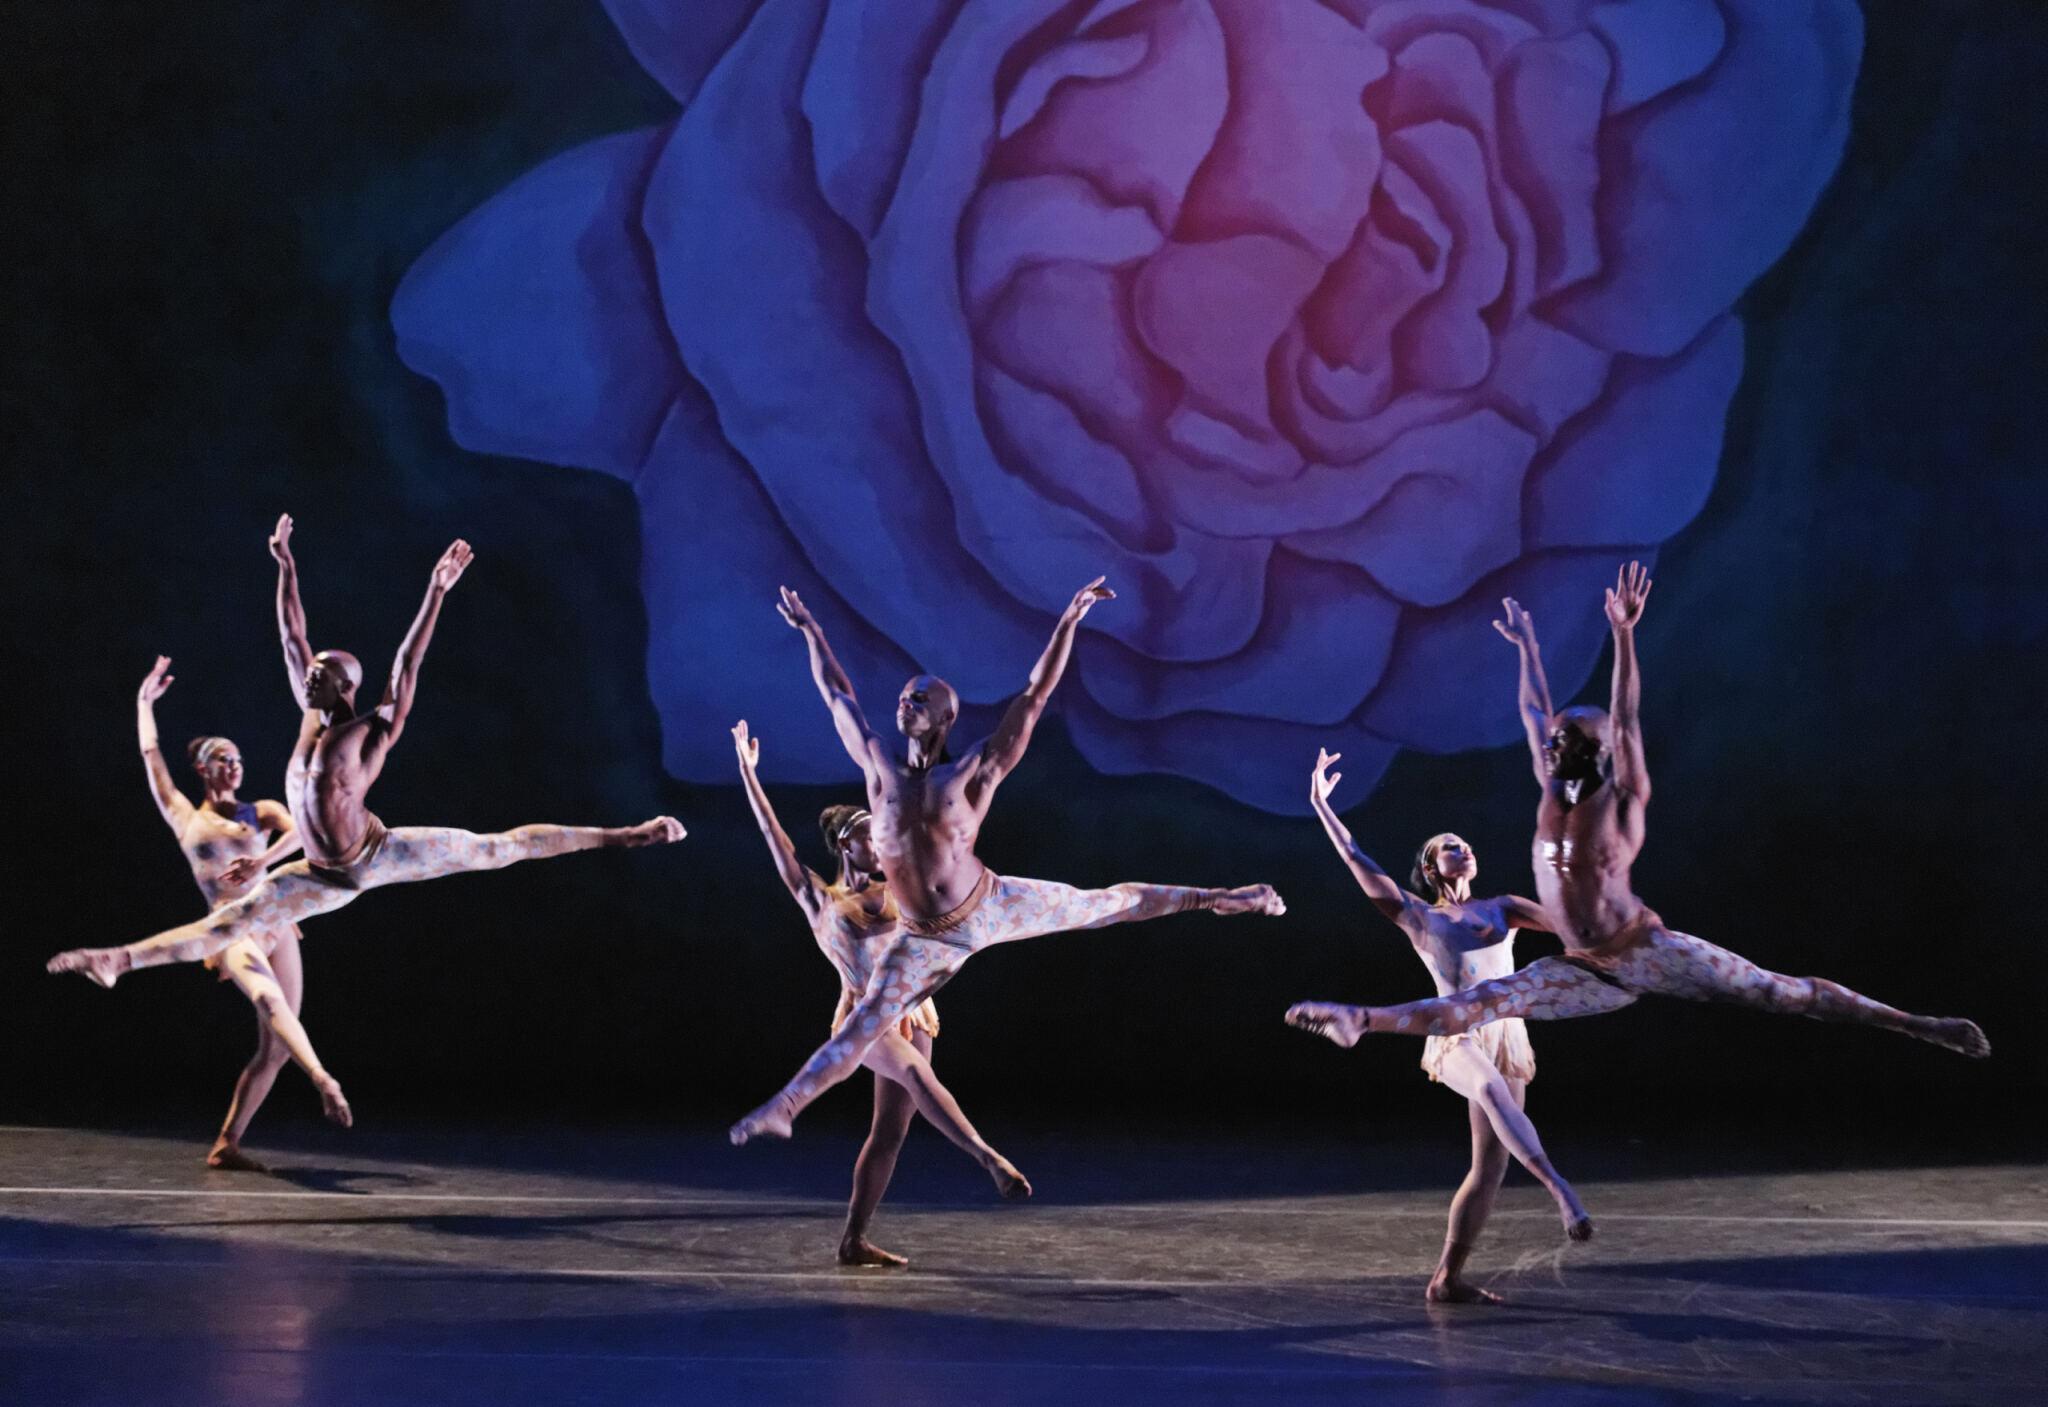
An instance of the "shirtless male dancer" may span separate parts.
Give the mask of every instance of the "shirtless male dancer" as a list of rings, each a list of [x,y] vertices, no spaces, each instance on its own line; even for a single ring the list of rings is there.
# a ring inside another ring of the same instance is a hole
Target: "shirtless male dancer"
[[[946,745],[958,712],[958,696],[943,680],[924,674],[910,679],[899,695],[895,723],[908,742],[907,761],[897,762],[864,718],[851,685],[812,615],[795,593],[783,587],[779,611],[808,644],[812,672],[842,741],[866,779],[875,851],[901,914],[902,934],[881,960],[837,1036],[820,1048],[783,1090],[731,1128],[735,1145],[757,1136],[789,1137],[794,1118],[812,1099],[859,1068],[869,1048],[911,1010],[938,990],[972,954],[989,945],[1203,909],[1221,914],[1284,913],[1284,904],[1269,885],[1211,889],[1128,883],[1090,892],[1051,882],[995,875],[974,854],[979,832],[1000,781],[1018,764],[1066,666],[1080,622],[1095,603],[1114,598],[1100,578],[1080,589],[1064,612],[1024,691],[1011,703],[993,734],[952,759]],[[1005,1196],[1028,1196],[1029,1183],[1006,1180],[994,1167]]]
[[[872,848],[868,810],[839,804],[821,813],[820,832],[838,860],[837,878],[829,882],[803,865],[791,840],[780,825],[757,775],[759,745],[743,719],[732,731],[748,800],[784,883],[809,921],[815,942],[840,975],[841,993],[831,1026],[836,1035],[900,932],[899,916]],[[927,998],[871,1045],[863,1061],[875,1074],[872,1128],[856,1162],[852,1196],[836,1259],[847,1266],[901,1267],[908,1259],[873,1245],[865,1235],[888,1185],[914,1113],[919,1113],[984,1167],[994,1170],[996,1154],[978,1136],[930,1068],[930,1056],[940,1026],[935,1005]]]
[[[295,922],[342,907],[364,890],[601,847],[654,845],[683,839],[683,826],[668,816],[623,829],[532,825],[492,836],[445,828],[405,827],[387,830],[364,804],[411,712],[419,670],[444,598],[472,560],[471,548],[458,539],[437,562],[422,606],[400,649],[387,687],[375,708],[358,714],[355,697],[364,673],[358,660],[344,651],[311,651],[290,546],[291,518],[281,516],[269,545],[279,566],[278,617],[287,670],[302,713],[301,729],[286,774],[287,803],[306,857],[281,866],[248,893],[199,920],[127,946],[67,951],[48,962],[49,972],[77,971],[108,988],[125,972],[169,963],[199,961],[249,938],[270,954]],[[321,1087],[331,1117],[349,1122],[339,1085]]]
[[[287,807],[275,800],[241,801],[236,795],[245,775],[238,747],[218,735],[193,739],[186,749],[206,791],[203,803],[195,806],[177,786],[161,752],[153,705],[174,682],[169,658],[160,656],[136,694],[139,747],[156,807],[171,830],[211,911],[247,893],[271,864],[296,853],[301,846]],[[207,961],[225,981],[231,981],[254,1005],[259,1016],[257,1050],[238,1078],[224,1124],[205,1161],[215,1169],[266,1172],[264,1165],[241,1150],[241,1141],[287,1059],[296,1060],[322,1094],[328,1109],[346,1123],[350,1113],[336,1083],[321,1064],[298,1017],[304,989],[296,926],[287,926],[269,953],[253,939],[241,939]]]
[[[1541,674],[1533,621],[1514,600],[1503,602],[1507,618],[1495,626],[1521,653],[1521,706],[1537,777],[1543,788],[1532,853],[1539,898],[1567,952],[1532,963],[1517,973],[1429,1000],[1375,1009],[1310,1001],[1291,1008],[1286,1019],[1349,1047],[1367,1031],[1448,1037],[1506,1017],[1554,1020],[1613,1011],[1649,994],[1730,1003],[1775,1013],[1880,1027],[1980,1058],[1989,1054],[1989,1042],[1971,1020],[1914,1015],[1883,1005],[1826,979],[1790,977],[1764,970],[1741,956],[1670,928],[1633,893],[1630,869],[1646,838],[1644,814],[1650,793],[1639,715],[1640,688],[1633,636],[1652,584],[1640,564],[1629,564],[1605,597],[1615,650],[1610,714],[1593,707],[1571,707],[1549,718],[1533,701],[1532,673]]]
[[[1534,1055],[1522,1020],[1507,1017],[1462,1034],[1428,1039],[1421,1064],[1425,1073],[1467,1098],[1473,1163],[1453,1198],[1442,1256],[1424,1294],[1428,1302],[1498,1304],[1500,1297],[1465,1280],[1462,1271],[1488,1219],[1511,1155],[1524,1165],[1554,1198],[1570,1240],[1589,1240],[1594,1227],[1578,1197],[1551,1164],[1524,1109],[1527,1086],[1536,1072]],[[1471,889],[1478,872],[1477,856],[1460,836],[1444,832],[1425,842],[1417,855],[1410,881],[1420,894],[1403,889],[1362,851],[1329,801],[1342,775],[1328,770],[1341,757],[1321,750],[1311,780],[1311,803],[1324,829],[1367,897],[1408,939],[1441,994],[1513,972],[1512,944],[1517,927],[1547,932],[1550,923],[1535,902],[1511,895],[1475,900]]]

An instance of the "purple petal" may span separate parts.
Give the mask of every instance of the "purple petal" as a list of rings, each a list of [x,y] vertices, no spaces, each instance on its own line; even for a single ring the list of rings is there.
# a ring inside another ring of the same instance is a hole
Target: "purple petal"
[[[946,0],[830,0],[802,91],[802,105],[809,127],[818,182],[827,202],[863,237],[870,237],[880,223],[915,123],[918,96],[930,55],[954,6]]]
[[[636,61],[682,103],[687,104],[704,78],[738,36],[762,0],[602,0],[615,26],[619,29]]]
[[[637,470],[683,378],[667,337],[636,222],[647,173],[666,131],[653,129],[599,139],[556,158],[526,174],[442,236],[408,271],[394,296],[391,313],[401,359],[445,388],[453,437],[466,448],[594,469],[630,478]]]
[[[1606,263],[1601,276],[1566,295],[1546,316],[1600,346],[1647,356],[1672,356],[1689,343],[1786,250],[1837,167],[1847,135],[1851,94],[1861,46],[1861,17],[1851,0],[1724,0],[1731,38],[1710,78],[1607,122],[1603,135],[1601,218]]]
[[[1744,349],[1740,322],[1724,317],[1680,357],[1656,363],[1620,358],[1607,396],[1599,406],[1567,427],[1534,475],[1528,508],[1531,548],[1659,543],[1683,528],[1703,506],[1718,468],[1727,409],[1741,376]]]
[[[1605,102],[1610,115],[1622,113],[1704,72],[1720,53],[1726,41],[1726,26],[1715,0],[1612,0],[1594,7],[1587,22],[1604,37],[1614,57],[1615,75]]]

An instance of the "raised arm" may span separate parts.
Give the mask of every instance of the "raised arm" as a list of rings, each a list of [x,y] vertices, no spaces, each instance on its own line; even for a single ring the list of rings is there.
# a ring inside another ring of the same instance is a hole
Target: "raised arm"
[[[173,831],[181,836],[194,811],[192,803],[178,788],[161,752],[153,705],[166,691],[175,678],[169,672],[171,662],[168,657],[158,656],[154,666],[139,688],[137,696],[137,725],[139,746],[153,798],[160,814]]]
[[[815,917],[823,901],[816,878],[801,862],[791,839],[780,825],[757,775],[759,741],[750,736],[747,723],[742,719],[732,730],[742,779],[749,804],[785,886],[808,915]]]
[[[313,655],[308,638],[305,615],[300,596],[295,560],[289,546],[293,523],[289,514],[280,516],[269,543],[271,553],[278,564],[277,608],[278,624],[285,662],[293,694],[302,709],[308,706],[305,681]]]
[[[785,621],[804,635],[814,681],[832,716],[839,737],[853,761],[866,772],[880,754],[880,742],[867,723],[857,701],[851,681],[836,659],[817,621],[794,591],[782,586],[777,610]]]
[[[1517,647],[1519,657],[1518,710],[1522,719],[1536,777],[1539,782],[1547,781],[1544,759],[1545,736],[1554,710],[1533,627],[1533,618],[1514,598],[1504,598],[1503,603],[1505,619],[1494,621],[1495,630]]]
[[[448,547],[435,565],[423,603],[400,648],[390,679],[377,711],[386,726],[387,740],[394,740],[402,730],[414,701],[419,671],[445,596],[473,560],[473,552],[466,542],[459,539]]]
[[[1329,767],[1341,760],[1341,756],[1320,749],[1311,780],[1311,803],[1328,836],[1361,888],[1375,907],[1391,920],[1398,922],[1413,900],[1389,875],[1362,851],[1335,811],[1329,799],[1341,777],[1341,773],[1330,773]]]
[[[1640,563],[1631,563],[1619,573],[1617,585],[1606,592],[1605,607],[1614,638],[1614,668],[1610,709],[1611,746],[1615,785],[1645,804],[1650,797],[1650,787],[1640,722],[1640,683],[1633,632],[1641,618],[1652,583]]]
[[[1104,585],[1105,578],[1099,577],[1078,591],[1059,619],[1049,643],[1033,669],[1024,691],[1009,705],[993,734],[980,746],[980,778],[985,784],[999,780],[1020,762],[1036,726],[1067,665],[1079,625],[1094,604],[1115,598],[1115,593]]]

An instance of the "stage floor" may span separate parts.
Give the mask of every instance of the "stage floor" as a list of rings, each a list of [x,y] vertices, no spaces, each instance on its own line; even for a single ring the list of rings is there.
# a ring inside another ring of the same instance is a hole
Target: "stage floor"
[[[2048,1392],[2048,1168],[2036,1165],[1693,1177],[1691,1171],[1579,1183],[1600,1230],[1591,1246],[1563,1250],[1546,1198],[1515,1174],[1474,1269],[1510,1307],[1431,1310],[1419,1295],[1440,1240],[1449,1183],[1424,1181],[1401,1146],[1333,1151],[1270,1145],[1073,1145],[1019,1158],[1041,1194],[1028,1206],[1002,1205],[961,1157],[920,1128],[875,1239],[914,1258],[908,1272],[841,1271],[830,1263],[854,1141],[834,1129],[787,1145],[731,1151],[711,1131],[545,1135],[291,1132],[264,1146],[274,1177],[207,1172],[192,1141],[116,1133],[0,1128],[0,1400],[39,1407],[339,1404],[885,1403],[903,1407],[1046,1403],[1468,1403],[1772,1402],[2040,1403]]]

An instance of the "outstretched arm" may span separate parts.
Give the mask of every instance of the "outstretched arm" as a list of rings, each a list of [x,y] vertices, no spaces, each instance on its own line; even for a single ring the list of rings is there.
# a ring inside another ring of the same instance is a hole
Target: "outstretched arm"
[[[174,677],[169,674],[170,658],[160,656],[137,692],[137,722],[139,746],[154,801],[162,817],[175,833],[181,835],[194,810],[192,803],[178,788],[162,756],[152,703],[168,689]]]
[[[791,839],[780,825],[757,775],[759,741],[750,736],[747,723],[742,719],[732,730],[743,784],[751,810],[768,845],[780,876],[793,897],[809,916],[815,917],[823,901],[815,877],[801,862]]]
[[[1606,592],[1606,612],[1612,626],[1615,654],[1610,711],[1611,743],[1615,785],[1645,804],[1650,797],[1650,788],[1640,722],[1640,686],[1633,632],[1641,618],[1652,583],[1646,571],[1637,563],[1631,563],[1618,574],[1617,586]]]
[[[1540,932],[1555,932],[1555,928],[1547,913],[1540,904],[1524,897],[1513,895],[1503,895],[1498,900],[1505,923],[1510,927]]]
[[[1341,755],[1320,750],[1311,781],[1311,803],[1328,836],[1361,888],[1377,909],[1397,923],[1413,899],[1380,867],[1364,853],[1336,813],[1329,799],[1341,777],[1341,773],[1329,773],[1328,768],[1341,759]]]
[[[1069,661],[1078,627],[1090,609],[1100,601],[1115,599],[1115,593],[1104,585],[1104,578],[1099,577],[1079,590],[1063,613],[1046,648],[1032,672],[1025,690],[1009,705],[997,728],[980,747],[980,779],[985,785],[1001,779],[1020,762],[1036,726]]]
[[[839,737],[853,761],[866,772],[878,754],[880,745],[859,707],[852,682],[838,662],[824,636],[821,627],[797,594],[782,586],[777,610],[786,622],[805,636],[814,681],[832,716]]]
[[[1506,619],[1494,621],[1495,630],[1517,647],[1519,657],[1518,710],[1522,718],[1536,776],[1539,783],[1547,780],[1544,759],[1545,736],[1553,709],[1531,615],[1512,597],[1502,601]]]
[[[277,616],[284,657],[293,694],[302,709],[308,706],[304,682],[313,656],[308,638],[305,615],[300,596],[295,561],[289,545],[293,524],[290,514],[280,516],[269,542],[269,548],[279,567],[277,594]]]
[[[473,552],[465,541],[456,540],[436,563],[424,601],[400,648],[390,679],[377,711],[386,726],[386,741],[394,741],[404,726],[414,701],[419,671],[445,596],[473,560]]]

